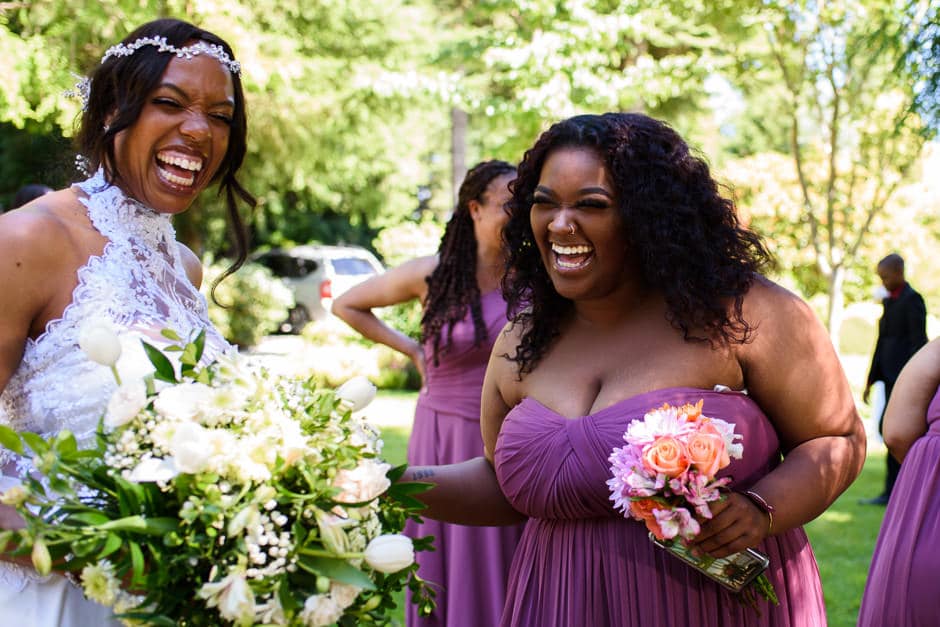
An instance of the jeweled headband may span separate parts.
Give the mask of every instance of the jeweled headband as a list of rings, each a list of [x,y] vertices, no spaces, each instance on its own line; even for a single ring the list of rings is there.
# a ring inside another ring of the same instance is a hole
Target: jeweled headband
[[[179,48],[168,43],[165,37],[161,36],[144,37],[127,44],[120,43],[109,48],[101,60],[101,64],[113,57],[119,57],[130,56],[145,46],[155,46],[159,52],[169,52],[180,58],[190,59],[201,54],[215,58],[234,74],[240,74],[240,63],[230,57],[220,45],[208,43],[200,40],[193,44]]]

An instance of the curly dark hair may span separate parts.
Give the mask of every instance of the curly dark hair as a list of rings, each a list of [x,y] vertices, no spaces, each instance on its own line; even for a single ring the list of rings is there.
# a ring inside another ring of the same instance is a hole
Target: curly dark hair
[[[91,75],[90,93],[76,141],[80,153],[88,159],[93,170],[104,164],[106,180],[111,183],[122,179],[114,152],[116,135],[136,123],[149,96],[159,84],[164,72],[174,55],[159,51],[156,46],[143,46],[129,56],[112,56],[99,65]],[[247,144],[247,118],[243,88],[239,74],[232,74],[234,93],[234,107],[227,150],[211,182],[219,184],[219,195],[224,194],[231,232],[235,240],[236,257],[232,265],[215,281],[214,285],[237,270],[246,260],[248,249],[248,235],[237,205],[239,200],[254,208],[256,200],[237,180],[236,175],[243,162]],[[146,37],[165,37],[169,44],[179,47],[196,40],[221,46],[231,59],[235,58],[232,47],[217,35],[181,20],[167,18],[155,20],[141,25],[122,40],[125,45]]]
[[[622,219],[624,243],[635,253],[645,283],[662,291],[667,307],[667,319],[689,341],[704,341],[717,344],[749,342],[753,328],[742,316],[742,302],[758,271],[772,260],[760,237],[740,225],[732,200],[722,197],[705,161],[691,153],[685,141],[668,124],[638,113],[608,113],[600,115],[580,115],[552,125],[525,154],[511,187],[510,217],[503,234],[508,247],[507,270],[501,283],[513,323],[522,324],[522,337],[514,355],[506,356],[517,364],[520,375],[532,371],[557,335],[563,319],[572,311],[573,303],[557,293],[542,263],[530,222],[533,195],[548,155],[561,147],[586,147],[596,152],[606,165]]]
[[[487,330],[482,314],[479,287],[476,280],[477,254],[477,242],[469,206],[471,201],[485,202],[484,196],[489,185],[497,177],[516,172],[516,167],[507,162],[496,159],[477,163],[467,174],[459,189],[457,205],[447,224],[438,249],[439,264],[427,279],[428,289],[422,320],[422,342],[433,340],[433,359],[436,366],[441,345],[442,328],[448,324],[447,345],[451,340],[454,325],[464,318],[469,306],[474,327],[474,345],[478,346],[487,340]]]

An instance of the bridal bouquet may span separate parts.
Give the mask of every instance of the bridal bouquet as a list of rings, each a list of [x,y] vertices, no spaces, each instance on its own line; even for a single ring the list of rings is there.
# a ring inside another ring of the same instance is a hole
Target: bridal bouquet
[[[743,455],[742,435],[734,433],[734,424],[702,415],[703,401],[676,407],[666,404],[645,414],[644,419],[632,422],[623,436],[627,446],[614,449],[610,457],[612,477],[607,482],[615,508],[627,516],[644,523],[657,544],[666,548],[698,570],[731,590],[742,591],[752,600],[754,591],[775,604],[777,600],[772,586],[763,571],[767,564],[767,558],[756,551],[748,550],[725,558],[695,557],[686,549],[686,543],[700,532],[698,518],[709,519],[713,516],[708,504],[723,499],[723,490],[731,481],[730,477],[717,478],[716,473]]]
[[[141,344],[152,367],[149,374],[121,381],[114,365],[122,351],[120,339],[103,326],[83,328],[80,344],[93,360],[112,367],[119,384],[99,425],[96,448],[79,450],[73,435],[63,431],[51,441],[0,426],[0,444],[23,456],[29,448],[43,479],[27,476],[22,486],[4,492],[0,501],[16,508],[26,521],[25,529],[0,533],[1,544],[15,546],[17,555],[30,555],[37,572],[48,573],[53,565],[79,580],[88,598],[111,607],[128,624],[179,625],[347,625],[389,622],[385,612],[394,606],[393,593],[408,585],[424,611],[431,611],[433,594],[415,574],[414,548],[427,548],[427,540],[414,542],[398,533],[421,506],[411,495],[423,488],[394,482],[405,468],[393,469],[379,458],[381,442],[376,432],[354,412],[369,402],[376,391],[366,379],[352,380],[335,391],[316,388],[310,381],[276,377],[234,352],[201,367],[204,334],[187,343],[171,331],[163,331],[168,345]]]

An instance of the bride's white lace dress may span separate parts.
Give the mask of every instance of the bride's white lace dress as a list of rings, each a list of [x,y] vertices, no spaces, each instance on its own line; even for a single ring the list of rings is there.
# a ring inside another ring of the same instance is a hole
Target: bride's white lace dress
[[[106,317],[128,338],[146,337],[156,339],[163,328],[172,328],[185,337],[206,329],[206,358],[231,348],[208,321],[206,301],[187,278],[169,217],[125,196],[117,186],[107,186],[101,173],[76,186],[88,196],[82,199],[94,227],[109,240],[101,256],[93,256],[78,272],[78,284],[62,317],[50,323],[41,337],[27,340],[22,360],[0,397],[0,424],[50,437],[67,428],[74,433],[80,444],[91,445],[97,424],[116,385],[109,369],[88,360],[78,346],[79,329],[87,319]],[[43,578],[31,569],[0,561],[0,625],[48,627],[107,625],[110,619],[110,610],[85,599],[80,589],[58,574]],[[32,472],[31,459],[0,450],[0,491],[16,484],[24,474]]]

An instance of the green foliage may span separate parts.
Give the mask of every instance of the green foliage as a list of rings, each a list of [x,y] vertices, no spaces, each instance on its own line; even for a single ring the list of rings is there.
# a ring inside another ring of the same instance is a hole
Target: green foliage
[[[222,335],[230,342],[243,346],[255,345],[263,336],[276,330],[281,322],[287,318],[288,310],[295,304],[289,288],[266,268],[257,264],[248,263],[217,285],[215,292],[216,303],[212,298],[212,285],[226,267],[222,264],[212,263],[207,266],[202,288],[209,302],[209,318]]]

